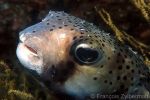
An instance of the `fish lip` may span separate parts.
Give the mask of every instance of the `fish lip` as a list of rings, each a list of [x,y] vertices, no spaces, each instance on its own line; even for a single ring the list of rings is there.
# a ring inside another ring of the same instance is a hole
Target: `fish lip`
[[[32,54],[35,56],[38,56],[38,54],[37,50],[29,45],[25,44],[24,45],[31,53]]]
[[[39,57],[38,50],[32,46],[28,44],[21,41],[20,40],[20,45],[21,43],[24,47],[24,48],[28,50],[30,54],[32,54],[34,56]]]
[[[34,41],[30,40],[32,38],[27,37],[29,36],[24,34],[26,33],[21,32],[19,38],[19,43],[23,45],[25,49],[27,49],[30,54],[36,57],[40,58],[42,56],[40,51],[37,46],[37,45]]]

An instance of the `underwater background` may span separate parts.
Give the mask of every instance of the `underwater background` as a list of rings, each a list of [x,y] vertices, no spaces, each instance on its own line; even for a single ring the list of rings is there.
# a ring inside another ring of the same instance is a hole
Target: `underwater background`
[[[125,44],[130,45],[145,58],[145,63],[149,63],[150,55],[150,46],[149,48],[150,42],[150,0],[110,0],[0,0],[0,99],[7,100],[57,100],[58,98],[54,96],[52,91],[48,90],[45,86],[41,85],[41,83],[27,71],[23,67],[19,62],[16,56],[16,49],[19,39],[18,41],[19,32],[25,28],[34,24],[38,22],[47,15],[50,10],[55,11],[63,11],[75,16],[86,20],[93,23],[98,26],[103,26],[105,30],[119,37],[117,38],[123,40]],[[136,43],[132,43],[132,39],[129,37],[132,36],[137,40],[137,46]],[[126,35],[118,35],[124,32],[129,35],[125,36]],[[109,20],[105,20],[110,17],[111,17],[111,25]],[[138,43],[145,43],[140,46],[138,46]]]

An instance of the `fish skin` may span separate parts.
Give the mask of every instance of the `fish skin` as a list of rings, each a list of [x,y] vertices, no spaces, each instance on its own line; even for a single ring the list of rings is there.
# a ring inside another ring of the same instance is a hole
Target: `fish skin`
[[[50,11],[48,15],[40,22],[34,25],[27,28],[19,33],[21,43],[18,44],[17,51],[17,55],[20,61],[27,69],[35,71],[41,77],[41,81],[45,82],[48,87],[53,90],[57,92],[64,93],[79,99],[91,98],[89,97],[93,94],[97,95],[108,94],[117,94],[119,95],[124,94],[145,95],[145,96],[149,95],[149,70],[145,64],[144,64],[143,60],[139,55],[134,53],[130,48],[130,47],[120,43],[115,37],[106,32],[101,28],[96,27],[95,25],[79,18],[70,15],[64,12]],[[75,57],[75,53],[78,56],[74,50],[79,46],[81,46],[86,48],[90,48],[94,49],[96,53],[98,53],[97,59],[94,59],[94,62],[90,63],[86,62],[86,64],[82,62],[79,58]],[[98,95],[96,99],[101,99]],[[126,97],[122,99],[127,99]]]

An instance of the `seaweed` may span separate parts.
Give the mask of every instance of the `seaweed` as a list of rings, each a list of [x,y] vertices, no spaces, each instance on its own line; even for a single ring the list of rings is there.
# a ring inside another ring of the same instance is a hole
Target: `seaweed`
[[[45,98],[47,100],[51,99],[54,100],[56,99],[51,95],[51,93],[47,88],[43,86],[31,75],[19,70],[18,71],[14,69],[11,69],[2,59],[0,62],[0,95],[1,93],[0,99],[7,100],[39,100]]]
[[[150,66],[150,57],[149,59],[150,53],[150,46],[147,45],[137,40],[132,36],[126,33],[125,31],[121,30],[116,26],[111,18],[110,14],[105,10],[103,9],[99,10],[96,8],[95,8],[96,10],[99,14],[103,20],[114,32],[118,40],[125,44],[128,43],[129,43],[129,45],[135,49],[137,49],[135,50],[140,52],[138,53],[141,53],[144,58],[144,61],[146,65]],[[139,9],[140,9],[141,12],[143,16],[148,23],[150,22],[150,3],[147,4],[143,1],[145,0],[135,0],[133,1],[131,0],[134,5]]]
[[[8,95],[14,95],[18,97],[19,99],[24,100],[33,100],[34,97],[29,93],[23,92],[19,90],[11,90],[11,89],[8,91]]]
[[[143,0],[131,0],[131,1],[134,5],[135,7],[139,9],[141,13],[147,22],[150,24],[150,2],[147,2],[147,3]]]

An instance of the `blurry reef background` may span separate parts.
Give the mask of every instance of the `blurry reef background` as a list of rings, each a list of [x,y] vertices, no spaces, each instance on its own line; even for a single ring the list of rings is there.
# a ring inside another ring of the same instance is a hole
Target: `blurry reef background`
[[[105,27],[108,32],[113,33],[112,29],[110,27],[103,19],[98,12],[103,8],[110,15],[113,22],[117,27],[118,29],[123,31],[127,33],[128,35],[133,36],[136,40],[141,42],[147,45],[150,45],[150,0],[94,0],[0,0],[0,99],[11,100],[57,100],[57,97],[53,96],[53,93],[45,87],[33,77],[29,73],[23,69],[16,56],[16,49],[18,41],[18,33],[25,28],[38,22],[48,14],[49,10],[60,11],[64,11],[68,13],[86,20],[95,24],[96,25]],[[145,6],[141,6],[137,4],[139,2],[144,2]],[[150,48],[145,56],[149,57]]]

